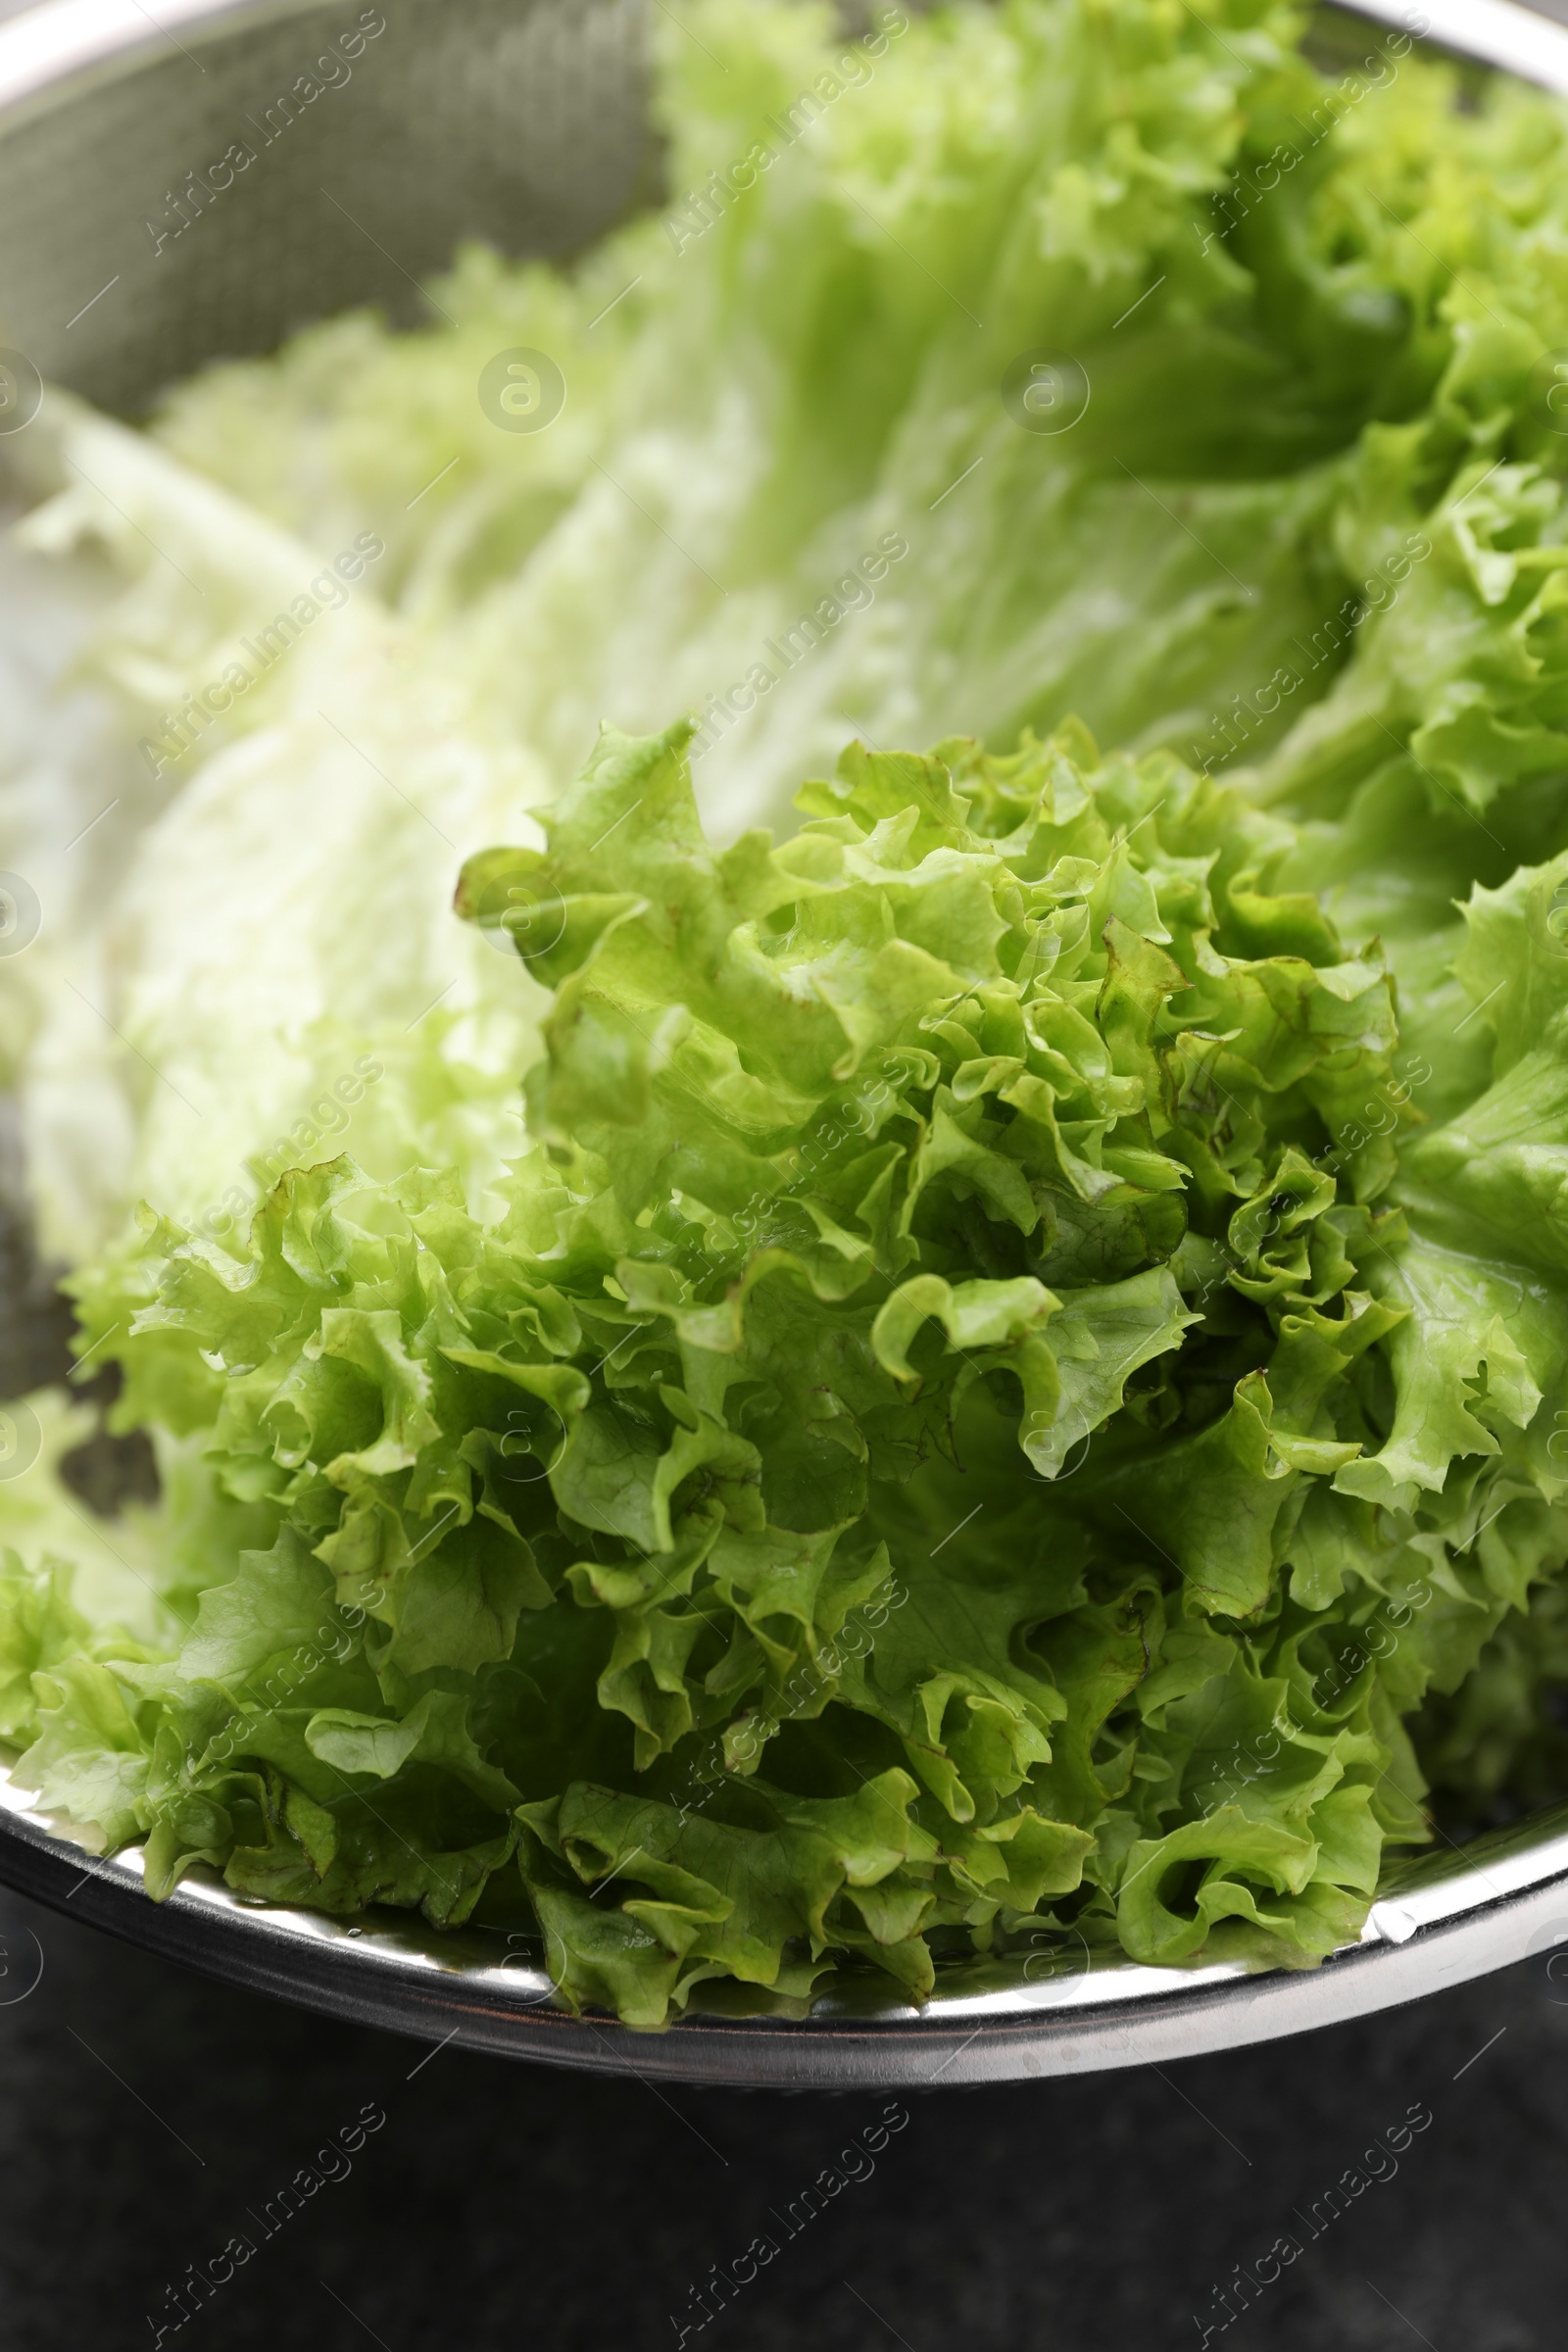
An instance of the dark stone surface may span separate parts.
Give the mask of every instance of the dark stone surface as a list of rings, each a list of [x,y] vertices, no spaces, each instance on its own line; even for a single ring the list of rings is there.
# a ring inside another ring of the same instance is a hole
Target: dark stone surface
[[[781,2251],[690,2344],[709,2352],[1145,2352],[1199,2343],[1214,2286],[1290,2231],[1305,2249],[1215,2344],[1298,2352],[1554,2352],[1563,2340],[1568,1991],[1540,1961],[1414,2007],[1298,2040],[1150,2070],[983,2091],[937,2091],[893,2106],[908,2118],[869,2164],[856,2143],[890,2104],[882,2094],[798,2095],[680,2090],[555,2074],[344,2028],[193,1978],[9,1895],[0,1895],[8,1975],[0,1983],[0,2146],[8,2220],[0,2249],[0,2343],[39,2352],[152,2346],[169,2287],[246,2230],[259,2250],[165,2346],[407,2352],[587,2352],[675,2345],[691,2288],[768,2231]],[[253,2218],[368,2105],[387,2121],[270,2239]],[[1433,2122],[1318,2234],[1298,2217],[1413,2105]],[[778,2220],[827,2166],[858,2174],[792,2240]]]

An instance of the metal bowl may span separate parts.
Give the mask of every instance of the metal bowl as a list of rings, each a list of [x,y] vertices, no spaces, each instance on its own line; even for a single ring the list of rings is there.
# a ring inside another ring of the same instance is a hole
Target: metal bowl
[[[163,0],[159,18],[122,0],[52,0],[0,27],[0,323],[43,374],[124,414],[214,356],[265,352],[307,321],[369,299],[412,318],[418,278],[443,267],[461,238],[478,235],[516,255],[578,251],[658,188],[659,152],[647,125],[640,0],[383,0],[357,20],[347,0]],[[699,1986],[690,2013],[662,2035],[634,2034],[609,2017],[571,2017],[556,2005],[538,1947],[478,1930],[436,1935],[406,1914],[375,1911],[353,1923],[241,1899],[212,1874],[196,1873],[162,1906],[144,1894],[139,1852],[90,1857],[0,1769],[0,1882],[223,1980],[368,2024],[569,2067],[717,2082],[820,2087],[974,2083],[1171,2059],[1347,2020],[1568,1943],[1568,1806],[1400,1868],[1372,1911],[1360,1940],[1308,1972],[1215,1964],[1158,1971],[1053,1945],[941,1971],[931,1999],[916,2009],[867,1978],[838,1981],[807,2010],[733,1986]],[[1504,0],[1427,0],[1428,39],[1568,95],[1568,31]],[[284,102],[328,40],[375,20],[348,73],[308,101]],[[1354,15],[1326,11],[1320,36],[1331,53],[1373,21],[1410,27],[1424,20],[1397,0],[1372,0]],[[237,139],[254,159],[225,188],[217,166]]]

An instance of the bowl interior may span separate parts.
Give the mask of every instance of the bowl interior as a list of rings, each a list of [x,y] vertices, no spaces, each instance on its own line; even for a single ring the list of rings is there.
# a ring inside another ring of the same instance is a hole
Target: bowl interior
[[[24,53],[24,25],[0,29],[0,340],[24,352],[42,374],[120,414],[133,414],[210,358],[267,352],[301,324],[371,301],[402,320],[420,316],[417,282],[444,269],[463,240],[479,237],[514,255],[565,255],[584,247],[653,189],[659,157],[649,126],[639,0],[385,0],[384,8],[279,1],[165,11],[167,29],[110,0],[55,0],[82,24],[75,70],[40,85]]]

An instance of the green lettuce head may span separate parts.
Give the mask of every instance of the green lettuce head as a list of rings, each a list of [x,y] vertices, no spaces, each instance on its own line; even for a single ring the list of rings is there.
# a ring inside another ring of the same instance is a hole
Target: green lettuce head
[[[877,1967],[918,1995],[944,1953],[986,1948],[1037,1914],[1152,1960],[1205,1950],[1310,1961],[1356,1930],[1388,1838],[1425,1835],[1389,1688],[1421,1681],[1430,1625],[1409,1544],[1365,1544],[1362,1472],[1386,1450],[1368,1360],[1396,1367],[1407,1311],[1377,1269],[1410,1245],[1387,1195],[1400,1128],[1343,1143],[1365,1097],[1401,1098],[1390,982],[1375,949],[1348,954],[1313,899],[1275,887],[1294,830],[1168,757],[1102,759],[1078,727],[998,759],[961,740],[920,757],[850,747],[791,841],[710,846],[692,801],[685,722],[651,740],[611,731],[548,822],[545,850],[487,852],[464,870],[460,910],[511,938],[553,999],[526,1096],[532,1136],[488,1222],[438,1173],[376,1186],[346,1161],[284,1177],[236,1250],[149,1221],[125,1366],[124,1417],[169,1419],[199,1439],[220,1504],[253,1523],[232,1582],[189,1592],[190,1632],[168,1658],[103,1640],[67,1673],[40,1654],[27,1776],[113,1839],[146,1834],[156,1892],[202,1857],[244,1891],[335,1910],[416,1903],[435,1924],[533,1910],[564,1992],[653,2026],[714,1975],[798,1998],[833,1967]],[[78,1284],[89,1334],[124,1300],[125,1268],[102,1294]],[[1387,1637],[1355,1664],[1357,1624],[1380,1610]]]

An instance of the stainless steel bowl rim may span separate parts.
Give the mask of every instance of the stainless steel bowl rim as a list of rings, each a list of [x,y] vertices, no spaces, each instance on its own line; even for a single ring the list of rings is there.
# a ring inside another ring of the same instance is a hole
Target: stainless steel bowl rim
[[[220,31],[225,19],[257,20],[308,13],[316,0],[161,0],[156,17],[122,0],[42,0],[40,4],[0,25],[0,119],[19,104],[49,92],[67,98],[75,79],[95,69],[133,62],[138,54],[187,31]],[[1509,0],[1427,0],[1420,7],[1403,0],[1359,0],[1351,13],[1422,37],[1438,46],[1513,73],[1547,89],[1568,95],[1568,28]]]
[[[212,1872],[199,1868],[162,1904],[147,1897],[139,1848],[105,1858],[85,1853],[0,1766],[0,1879],[39,1900],[200,1971],[358,2023],[576,2069],[761,2087],[944,2087],[1157,2063],[1339,2023],[1440,1990],[1538,1952],[1546,1968],[1568,1937],[1568,1804],[1407,1873],[1373,1905],[1360,1940],[1308,1971],[1209,1963],[1162,1970],[1122,1963],[1029,1984],[1021,1957],[1012,1984],[979,1990],[954,1971],[918,2008],[868,1978],[847,1981],[803,2017],[736,2014],[743,2003],[724,1986],[699,1985],[689,2011],[662,2034],[632,2032],[608,2016],[572,2016],[559,2005],[535,1945],[514,1958],[500,1933],[422,1931],[416,1916],[379,1909],[351,1920],[243,1899]]]
[[[662,2034],[635,2034],[608,2016],[572,2016],[558,2003],[536,1947],[514,1956],[499,1935],[435,1933],[410,1915],[379,1910],[354,1920],[249,1901],[200,1868],[163,1904],[147,1897],[139,1849],[93,1857],[0,1764],[0,1883],[221,1980],[368,2025],[578,2069],[763,2087],[944,2087],[1159,2062],[1344,2022],[1497,1969],[1568,1944],[1568,1804],[1457,1849],[1405,1866],[1372,1907],[1360,1940],[1309,1970],[1220,1964],[1151,1970],[1125,1961],[1029,1983],[1027,1958],[995,1964],[985,1985],[972,1970],[941,1971],[931,1999],[917,2007],[864,1977],[832,1985],[805,2016],[745,2014],[745,1994],[702,1984],[685,2014]],[[155,49],[309,13],[319,0],[161,0],[157,18],[123,0],[48,0],[0,27],[0,140],[11,127],[121,73],[134,72]],[[1568,29],[1506,0],[1360,0],[1352,13],[1568,95]]]

